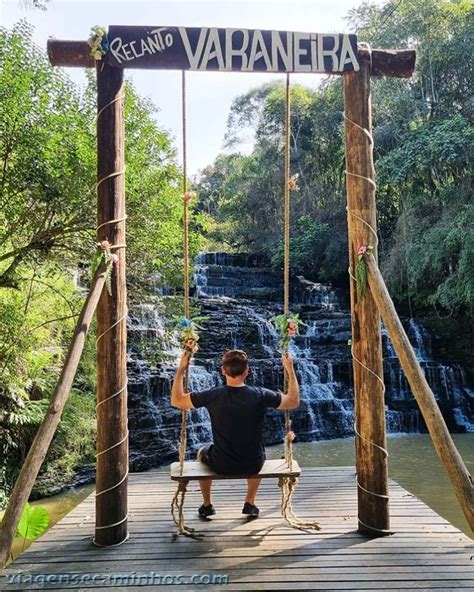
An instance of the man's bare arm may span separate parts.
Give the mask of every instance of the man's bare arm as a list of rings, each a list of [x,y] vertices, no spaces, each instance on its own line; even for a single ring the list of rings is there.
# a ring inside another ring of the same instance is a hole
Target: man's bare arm
[[[171,404],[175,407],[181,409],[194,409],[191,399],[190,394],[184,392],[183,381],[186,370],[189,365],[191,354],[188,350],[184,351],[179,364],[178,369],[173,382],[171,394]]]
[[[287,393],[282,395],[282,399],[278,409],[283,410],[288,410],[297,408],[300,404],[300,393],[299,386],[295,372],[292,358],[287,352],[283,357],[283,365],[288,375],[288,388]]]

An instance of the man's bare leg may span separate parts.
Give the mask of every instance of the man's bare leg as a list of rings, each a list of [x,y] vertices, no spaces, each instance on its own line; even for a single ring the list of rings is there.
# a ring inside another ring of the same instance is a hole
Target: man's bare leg
[[[212,497],[211,493],[212,485],[212,480],[200,480],[199,483],[203,498],[203,502],[204,506],[208,506],[212,504]]]
[[[255,505],[255,498],[259,487],[261,482],[261,478],[250,478],[246,480],[248,484],[247,495],[245,501],[246,502],[250,504]]]

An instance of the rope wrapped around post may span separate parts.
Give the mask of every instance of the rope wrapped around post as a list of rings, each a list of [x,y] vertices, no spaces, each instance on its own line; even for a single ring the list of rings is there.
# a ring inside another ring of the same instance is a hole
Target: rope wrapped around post
[[[373,137],[370,131],[351,119],[343,112],[344,119],[361,132],[365,137],[369,143],[370,148],[373,152],[374,142]],[[375,246],[378,246],[379,240],[377,232],[370,223],[365,220],[346,206],[348,214],[366,226],[374,238]],[[351,356],[354,361],[365,370],[374,376],[382,384],[382,392],[385,393],[385,385],[382,377],[380,376],[355,356],[353,346],[351,342]],[[362,435],[359,431],[355,421],[354,422],[354,431],[356,436],[381,451],[381,452],[387,459],[389,455],[386,448],[379,445],[370,439]],[[356,482],[358,488],[367,494],[377,498],[390,499],[389,495],[382,494],[369,490],[361,485],[357,474]],[[371,178],[366,176],[360,175],[346,169],[345,172],[346,176],[351,176],[356,177],[370,184],[376,191],[377,187],[376,182]],[[394,534],[390,529],[383,529],[367,524],[358,516],[359,523],[370,530],[384,534]],[[348,271],[349,276],[353,281],[358,282],[354,274],[352,266],[349,266]]]
[[[119,396],[127,398],[127,386],[128,380],[126,379],[122,387],[118,390],[96,404],[96,412],[99,407]],[[96,453],[96,459],[101,456],[122,445],[128,445],[129,431],[127,427],[125,435],[112,445]],[[129,470],[127,465],[124,475],[116,482],[111,486],[95,492],[96,498],[122,485],[128,478]],[[125,306],[125,311],[123,315],[96,337],[96,346],[103,337],[119,324],[126,321],[128,310]],[[125,95],[121,94],[106,104],[98,111],[96,118],[96,124],[105,111],[110,108],[116,103],[125,100]],[[97,192],[100,185],[108,179],[114,178],[125,174],[125,167],[120,170],[116,170],[100,178],[95,185],[95,191]],[[127,521],[128,517],[128,510],[121,519],[113,523],[104,524],[95,526],[95,530],[107,530],[115,527]],[[107,220],[103,222],[96,227],[96,234],[103,227],[116,224],[125,223],[127,215],[116,218]],[[124,243],[108,245],[109,250],[126,249],[127,245]],[[129,531],[127,530],[125,537],[119,542],[109,546],[119,546],[130,538]],[[92,540],[93,544],[99,547],[105,546],[96,541],[95,536]]]

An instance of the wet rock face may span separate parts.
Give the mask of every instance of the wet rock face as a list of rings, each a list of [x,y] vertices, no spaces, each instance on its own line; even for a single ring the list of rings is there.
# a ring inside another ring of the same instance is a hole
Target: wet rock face
[[[282,312],[281,303],[282,288],[280,275],[264,268],[255,256],[206,253],[199,256],[196,277],[196,292],[204,315],[209,316],[191,372],[190,390],[200,390],[223,384],[219,369],[221,355],[227,348],[245,349],[250,358],[249,384],[259,384],[276,390],[282,388],[283,375],[278,344],[279,337],[269,319]],[[292,278],[292,310],[299,313],[305,324],[291,346],[301,390],[301,407],[292,413],[293,428],[300,442],[353,435],[354,415],[351,356],[348,341],[351,336],[350,316],[341,294],[326,285],[308,282],[303,278]],[[138,351],[136,344],[141,340],[156,341],[157,347],[172,349],[173,344],[163,343],[163,321],[157,308],[146,304],[132,310],[129,331],[129,417],[131,470],[143,470],[176,460],[180,425],[180,413],[169,404],[174,365],[165,361],[153,366]],[[430,334],[412,319],[404,324],[440,405],[449,428],[453,431],[474,431],[474,399],[462,367],[443,364],[433,359]],[[386,389],[386,418],[388,432],[427,431],[388,338],[383,330],[384,374]],[[200,409],[188,413],[188,455],[193,455],[199,446],[212,440],[207,411]],[[283,435],[283,413],[269,409],[265,429],[265,442],[269,444],[281,442]]]

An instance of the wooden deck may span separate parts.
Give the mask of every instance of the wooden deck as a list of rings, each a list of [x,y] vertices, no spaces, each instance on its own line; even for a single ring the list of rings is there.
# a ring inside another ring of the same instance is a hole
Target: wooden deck
[[[294,507],[298,516],[318,519],[323,527],[320,532],[306,533],[287,527],[279,514],[279,491],[275,480],[263,480],[257,503],[261,510],[261,518],[247,522],[241,513],[245,484],[240,481],[222,481],[215,484],[214,503],[218,514],[209,521],[200,521],[195,511],[201,502],[197,483],[192,483],[185,502],[187,523],[206,535],[200,540],[172,536],[175,530],[169,514],[170,501],[176,486],[167,473],[157,471],[130,475],[129,486],[130,511],[129,526],[131,539],[119,547],[102,549],[94,547],[91,542],[94,522],[94,495],[90,496],[40,539],[4,572],[5,579],[21,574],[22,581],[16,583],[0,582],[4,590],[54,589],[65,590],[78,589],[91,591],[113,586],[117,590],[286,590],[402,590],[453,589],[474,590],[474,542],[397,484],[390,482],[392,530],[396,533],[384,538],[369,539],[357,534],[355,473],[353,467],[305,469],[295,495]],[[209,584],[213,576],[225,581],[228,576],[228,584]],[[35,584],[32,577],[40,575]]]

